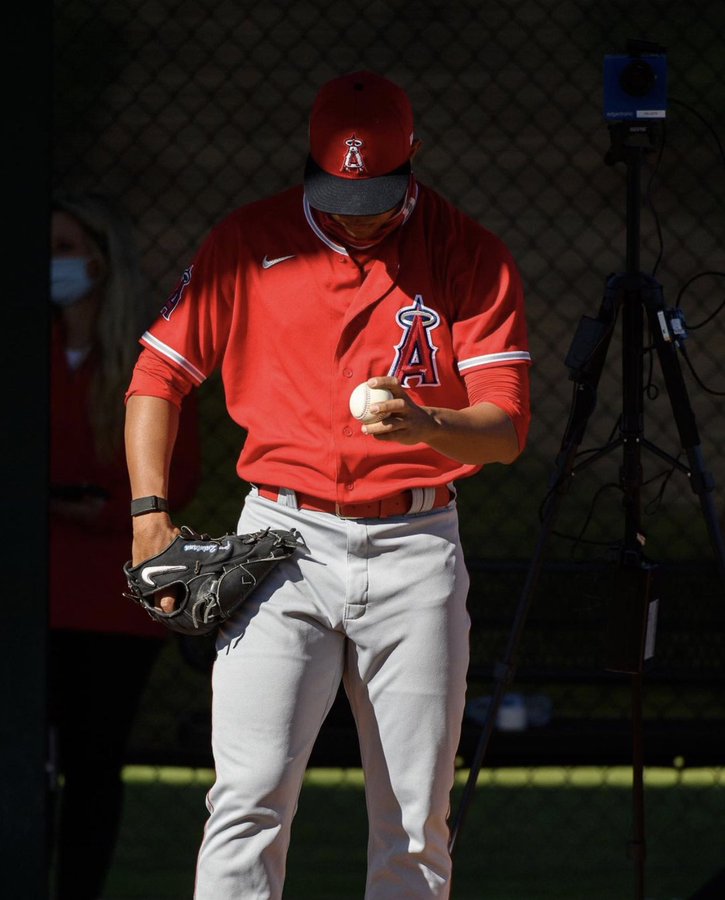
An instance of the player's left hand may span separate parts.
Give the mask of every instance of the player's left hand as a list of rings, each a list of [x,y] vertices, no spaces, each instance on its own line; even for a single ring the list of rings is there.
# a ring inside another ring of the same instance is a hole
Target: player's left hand
[[[389,376],[378,376],[367,380],[371,387],[387,389],[393,394],[393,399],[371,406],[371,412],[377,412],[385,416],[381,421],[363,425],[362,432],[382,441],[394,441],[406,445],[410,445],[423,442],[428,443],[438,427],[431,408],[418,405],[411,398],[409,392],[403,389],[397,378]]]

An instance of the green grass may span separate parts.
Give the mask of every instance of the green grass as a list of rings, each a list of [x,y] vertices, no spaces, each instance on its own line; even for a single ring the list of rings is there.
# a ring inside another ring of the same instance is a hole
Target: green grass
[[[632,822],[631,771],[626,768],[542,768],[483,770],[455,847],[453,900],[627,900],[635,897],[635,866],[626,853]],[[207,770],[136,767],[126,769],[126,810],[116,857],[104,897],[108,900],[184,900],[192,896],[195,857],[206,814],[203,798],[214,774]],[[724,865],[725,775],[722,769],[648,769],[645,774],[646,832],[648,855],[645,871],[647,900],[686,900]],[[357,770],[309,769],[294,826],[284,900],[363,900],[366,829],[362,774]],[[455,811],[468,772],[459,773],[452,803]]]

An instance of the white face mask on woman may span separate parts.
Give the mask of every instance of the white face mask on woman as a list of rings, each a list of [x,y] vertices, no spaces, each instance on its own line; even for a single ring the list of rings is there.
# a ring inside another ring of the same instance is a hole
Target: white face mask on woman
[[[91,259],[81,257],[55,257],[51,259],[50,276],[50,297],[52,302],[58,306],[66,307],[72,305],[90,292],[94,285],[94,280],[88,275],[87,266]]]

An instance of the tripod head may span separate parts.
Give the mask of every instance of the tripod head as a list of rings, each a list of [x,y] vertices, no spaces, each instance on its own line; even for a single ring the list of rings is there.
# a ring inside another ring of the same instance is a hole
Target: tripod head
[[[667,63],[665,49],[658,44],[640,40],[628,40],[626,54],[606,55],[604,59],[604,117],[610,129],[611,146],[604,158],[608,166],[620,161],[629,162],[632,157],[637,158],[644,152],[655,149],[666,115],[667,93]]]
[[[605,156],[605,163],[609,165],[624,161],[627,168],[627,272],[631,276],[639,274],[640,263],[639,242],[640,218],[640,174],[644,156],[658,147],[666,112],[666,82],[667,68],[665,51],[660,45],[640,40],[628,40],[626,54],[607,55],[604,59],[604,117],[610,132],[610,147]]]

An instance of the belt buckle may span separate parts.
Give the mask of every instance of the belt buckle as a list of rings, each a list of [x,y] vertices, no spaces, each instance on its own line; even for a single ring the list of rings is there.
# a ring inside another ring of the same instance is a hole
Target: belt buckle
[[[376,501],[362,502],[357,503],[340,505],[337,501],[335,504],[335,515],[344,520],[377,519],[388,518],[392,514],[384,512],[384,501]],[[360,508],[358,515],[344,515],[342,509],[346,505]],[[400,513],[391,513],[394,515],[407,515],[407,511]],[[361,507],[365,507],[364,511]]]
[[[361,502],[349,504],[341,504],[335,501],[335,515],[344,520],[356,520],[372,518],[381,518],[381,502],[369,501],[371,502]],[[357,507],[365,507],[365,511],[361,510],[358,515],[344,515],[342,510],[344,506]]]
[[[342,511],[342,507],[337,500],[335,503],[335,514],[337,518],[349,520],[356,518],[357,517],[343,515]]]

